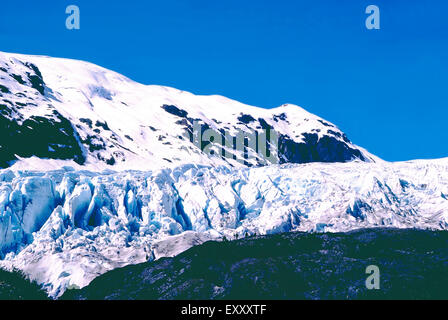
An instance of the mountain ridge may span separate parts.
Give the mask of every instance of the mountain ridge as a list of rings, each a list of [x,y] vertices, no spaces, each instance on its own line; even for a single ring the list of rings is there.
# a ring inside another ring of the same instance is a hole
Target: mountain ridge
[[[93,170],[110,169],[114,170],[133,169],[143,170],[159,166],[167,166],[191,163],[210,165],[251,166],[265,165],[264,159],[250,142],[242,151],[234,147],[239,134],[247,135],[256,134],[259,138],[266,130],[279,134],[278,143],[267,142],[267,148],[275,153],[279,163],[344,162],[359,159],[363,161],[379,161],[377,157],[351,143],[347,136],[333,124],[294,105],[286,104],[276,108],[264,109],[247,105],[218,95],[200,96],[173,88],[140,84],[122,75],[87,62],[67,59],[0,53],[0,82],[3,88],[0,94],[0,108],[3,131],[0,146],[5,151],[0,159],[0,167],[8,167],[18,161],[17,167],[26,168],[27,161],[22,160],[33,157],[44,159],[63,160],[76,167],[80,165]],[[222,136],[221,141],[194,143],[193,136],[196,121],[201,127],[201,132],[213,130]],[[59,161],[47,161],[54,170]],[[216,154],[212,158],[205,148],[213,150]],[[231,156],[215,156],[226,151]]]
[[[116,269],[96,278],[91,284],[81,289],[69,289],[60,299],[99,300],[115,300],[119,299],[146,300],[150,299],[169,300],[209,299],[218,300],[258,299],[262,300],[283,299],[335,299],[339,300],[354,299],[446,299],[448,295],[445,290],[448,280],[445,258],[448,252],[448,233],[405,229],[377,229],[362,229],[345,233],[323,234],[297,233],[293,232],[273,235],[251,237],[239,240],[220,242],[208,242],[190,249],[177,256]],[[376,265],[381,270],[380,290],[367,290],[365,283],[368,275],[365,270],[368,265]]]

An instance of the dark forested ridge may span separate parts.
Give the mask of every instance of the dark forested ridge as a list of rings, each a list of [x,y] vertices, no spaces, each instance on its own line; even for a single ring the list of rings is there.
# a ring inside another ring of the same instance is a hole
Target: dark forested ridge
[[[237,241],[209,242],[191,249],[173,258],[165,258],[155,261],[113,270],[97,278],[88,286],[80,290],[68,290],[62,299],[448,299],[448,232],[387,229],[368,229],[346,233],[326,234],[290,233],[243,239]],[[380,270],[380,290],[368,290],[364,284],[368,276],[365,268],[370,265],[377,265]]]

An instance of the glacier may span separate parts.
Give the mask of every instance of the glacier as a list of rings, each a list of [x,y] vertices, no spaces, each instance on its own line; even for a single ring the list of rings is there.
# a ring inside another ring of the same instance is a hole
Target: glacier
[[[235,168],[190,164],[147,171],[109,171],[95,172],[65,167],[57,170],[41,171],[3,169],[0,173],[0,267],[11,270],[21,270],[31,279],[41,284],[51,297],[57,298],[68,288],[82,288],[96,277],[114,268],[175,255],[193,246],[209,240],[235,239],[256,234],[261,235],[292,231],[323,232],[341,232],[370,227],[416,228],[448,230],[448,159],[420,160],[392,163],[370,163],[358,161],[339,163],[284,164],[250,168]]]
[[[270,109],[257,108],[217,95],[203,96],[163,86],[141,84],[113,71],[83,61],[0,52],[0,267],[7,270],[18,270],[42,286],[49,296],[56,299],[68,289],[85,287],[97,276],[119,267],[174,256],[193,246],[212,240],[231,240],[253,235],[262,235],[294,231],[317,232],[345,232],[357,229],[376,227],[413,228],[448,230],[448,158],[389,163],[351,142],[337,126],[293,104],[286,104]],[[258,149],[249,142],[244,150],[231,150],[232,157],[212,156],[202,149],[203,144],[220,155],[220,147],[231,143],[239,134],[260,135],[266,130],[274,130],[279,137],[277,146],[270,144],[280,163],[267,166],[254,155]],[[196,135],[205,135],[208,130],[225,135],[226,141],[194,141]],[[205,130],[194,131],[196,124]]]

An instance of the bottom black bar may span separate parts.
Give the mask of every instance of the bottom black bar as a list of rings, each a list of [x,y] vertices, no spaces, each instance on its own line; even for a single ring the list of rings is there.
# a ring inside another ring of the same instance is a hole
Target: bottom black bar
[[[441,312],[446,306],[446,301],[431,301],[427,300],[411,301],[396,301],[388,300],[368,301],[364,300],[350,301],[318,300],[257,301],[253,300],[221,301],[208,300],[200,301],[156,301],[152,300],[124,301],[90,301],[0,301],[0,306],[5,303],[5,307],[12,308],[16,307],[22,313],[40,314],[44,313],[86,317],[87,314],[90,318],[97,314],[103,319],[109,316],[116,318],[120,315],[126,320],[135,319],[181,320],[222,319],[230,320],[249,319],[304,319],[312,317],[341,316],[348,316],[363,317],[369,314],[383,314],[387,311],[388,316],[395,314],[402,316],[407,312],[411,313],[415,310],[430,310],[434,312],[439,307]]]

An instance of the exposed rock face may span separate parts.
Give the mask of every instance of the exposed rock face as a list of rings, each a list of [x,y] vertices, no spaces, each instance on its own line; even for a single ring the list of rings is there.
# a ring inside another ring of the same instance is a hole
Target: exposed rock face
[[[321,234],[291,233],[262,237],[256,237],[230,242],[209,242],[191,249],[175,257],[114,270],[97,278],[88,286],[80,290],[68,290],[61,299],[123,299],[182,299],[189,300],[204,299],[258,299],[262,300],[289,299],[447,299],[448,271],[445,260],[448,254],[448,232],[387,229],[365,229],[354,232],[339,234]],[[376,265],[380,271],[379,290],[367,290],[365,283],[367,277],[366,268],[370,265]]]

